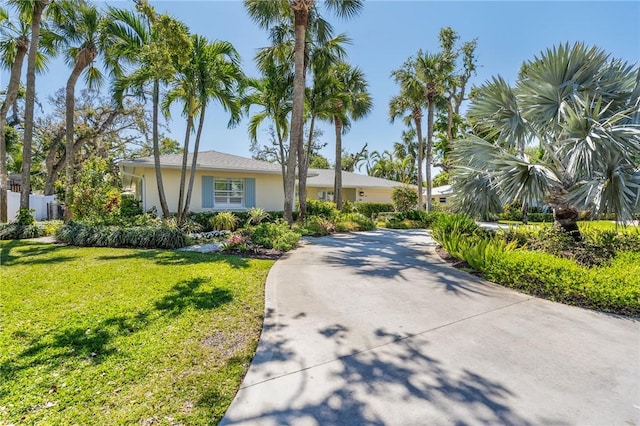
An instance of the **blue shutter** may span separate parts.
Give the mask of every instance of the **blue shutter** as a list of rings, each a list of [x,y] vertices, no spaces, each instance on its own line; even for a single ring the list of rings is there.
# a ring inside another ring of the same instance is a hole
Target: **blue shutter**
[[[202,176],[202,208],[214,208],[214,178],[211,176]]]
[[[245,178],[245,207],[249,208],[256,207],[256,196],[255,192],[256,192],[255,178]]]

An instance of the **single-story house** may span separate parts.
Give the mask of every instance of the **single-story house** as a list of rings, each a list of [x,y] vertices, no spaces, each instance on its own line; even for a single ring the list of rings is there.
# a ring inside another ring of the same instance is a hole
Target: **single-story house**
[[[199,152],[190,207],[193,212],[224,210],[242,210],[254,207],[261,207],[268,211],[278,211],[283,209],[284,199],[281,165],[264,161],[213,151]],[[119,163],[125,191],[133,193],[142,203],[143,210],[147,211],[155,206],[159,210],[159,201],[153,156],[128,160],[124,160]],[[354,173],[343,172],[343,199],[351,201],[390,202],[393,188],[402,185],[401,183]],[[182,154],[173,154],[161,156],[162,177],[165,193],[170,211],[177,211]],[[330,170],[310,169],[307,184],[309,198],[329,200],[333,197],[334,172]],[[191,165],[191,154],[187,162]]]
[[[446,205],[450,202],[449,198],[453,195],[453,190],[451,185],[445,185],[443,186],[435,187],[431,189],[432,202],[436,205]],[[423,193],[423,195],[427,195],[426,189]]]

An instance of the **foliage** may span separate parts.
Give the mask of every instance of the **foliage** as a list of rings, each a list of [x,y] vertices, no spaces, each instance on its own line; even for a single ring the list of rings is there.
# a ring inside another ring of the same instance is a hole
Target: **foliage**
[[[384,203],[362,202],[355,202],[353,206],[356,212],[360,213],[367,217],[374,218],[377,213],[384,212],[389,212],[394,211],[394,207],[392,203]]]
[[[471,217],[461,214],[450,214],[452,215],[440,214],[433,223],[432,228],[434,232],[440,232],[446,235],[456,230],[462,233],[462,235],[473,235],[481,232],[480,227],[475,223]]]
[[[122,194],[120,198],[120,206],[119,213],[122,218],[133,218],[143,214],[142,206],[141,201],[136,199],[132,194]]]
[[[232,234],[222,243],[221,247],[221,251],[238,251],[242,253],[248,251],[251,245],[251,240],[246,236],[241,235],[237,234]]]
[[[329,235],[336,231],[335,223],[329,219],[328,219],[323,216],[307,216],[301,224],[299,224],[299,228],[300,232],[304,235],[312,236],[316,237]]]
[[[0,274],[0,316],[3,320],[0,336],[0,387],[3,408],[0,422],[15,424],[147,424],[153,418],[177,424],[207,424],[219,422],[235,395],[254,353],[260,333],[264,306],[264,283],[273,261],[246,259],[225,255],[153,250],[85,248],[17,242],[1,243]]]
[[[326,201],[310,199],[307,199],[307,216],[320,216],[329,219],[336,217],[339,213],[335,203],[330,201]]]
[[[56,238],[61,241],[74,246],[95,247],[124,247],[147,248],[174,249],[186,246],[187,242],[185,234],[178,228],[166,225],[162,226],[135,226],[127,227],[90,225],[78,222],[70,222],[60,227],[56,233]]]
[[[634,316],[640,315],[640,252],[625,252],[618,255],[609,266],[589,268],[577,264],[568,259],[561,258],[541,252],[516,250],[492,258],[483,271],[487,279],[533,295],[564,303],[602,311]]]
[[[224,212],[219,212],[214,216],[210,218],[210,222],[211,226],[214,230],[228,230],[232,231],[235,230],[240,220],[233,212],[226,211]]]
[[[430,228],[435,221],[443,214],[435,211],[429,212],[422,210],[411,210],[406,212],[384,213],[378,214],[377,219],[385,228],[396,229],[419,229]]]
[[[45,232],[44,227],[40,224],[21,225],[16,222],[12,222],[8,223],[0,223],[0,240],[12,240],[36,238],[38,237],[45,236]]]
[[[30,209],[20,208],[16,216],[15,221],[18,225],[27,226],[35,224],[35,219],[32,214],[35,213],[35,209]]]
[[[335,227],[337,232],[346,232],[365,231],[372,230],[376,228],[376,226],[372,219],[360,213],[341,213],[338,217],[336,221]]]
[[[79,181],[72,186],[73,196],[73,204],[66,207],[71,208],[74,218],[78,220],[91,219],[89,218],[107,220],[111,217],[118,214],[120,201],[120,191],[118,182],[113,181],[111,177],[108,173],[108,166],[106,161],[102,159],[94,159],[85,163],[80,173]]]
[[[418,202],[418,195],[415,189],[408,186],[395,186],[392,192],[392,198],[395,210],[402,212],[411,210],[415,208]]]
[[[290,229],[286,222],[279,221],[275,223],[263,223],[252,229],[251,238],[254,244],[267,248],[288,251],[296,248],[300,237],[300,234]]]
[[[262,208],[256,207],[252,207],[254,208],[249,209],[248,214],[247,224],[252,225],[257,225],[268,219],[269,219],[270,215]]]

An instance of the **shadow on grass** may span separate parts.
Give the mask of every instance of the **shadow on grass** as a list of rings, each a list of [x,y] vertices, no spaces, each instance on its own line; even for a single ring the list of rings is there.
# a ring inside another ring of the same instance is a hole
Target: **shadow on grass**
[[[127,315],[118,315],[101,320],[96,324],[86,322],[78,326],[51,330],[35,337],[23,332],[15,332],[12,337],[19,340],[31,339],[24,350],[12,357],[8,357],[0,365],[0,382],[6,383],[17,378],[18,372],[44,365],[46,370],[53,370],[67,363],[73,369],[76,363],[83,361],[98,364],[120,351],[114,340],[140,332],[164,317],[174,318],[188,309],[209,310],[215,309],[233,301],[233,295],[231,291],[221,288],[215,288],[206,291],[201,289],[211,278],[199,277],[178,282],[169,292],[154,303],[154,309],[143,310]]]
[[[193,265],[203,263],[211,263],[224,262],[234,269],[249,268],[249,260],[236,256],[224,255],[216,253],[204,253],[185,251],[155,250],[150,250],[138,249],[136,252],[111,255],[98,256],[98,260],[113,260],[136,259],[144,259],[153,261],[159,265]]]
[[[75,259],[77,257],[62,254],[66,251],[67,247],[53,244],[45,244],[27,241],[17,240],[12,240],[9,242],[4,242],[0,243],[0,265],[4,266],[23,265],[31,265],[59,263]]]

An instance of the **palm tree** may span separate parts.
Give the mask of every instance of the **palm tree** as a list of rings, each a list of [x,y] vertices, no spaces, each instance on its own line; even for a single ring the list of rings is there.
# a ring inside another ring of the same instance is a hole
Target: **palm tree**
[[[423,167],[424,141],[422,131],[423,108],[427,105],[426,93],[422,84],[416,74],[415,66],[416,62],[413,58],[409,58],[400,69],[392,71],[392,75],[396,82],[400,84],[400,94],[393,97],[389,103],[389,118],[392,123],[398,118],[403,117],[413,124],[418,138],[417,161],[417,165],[418,205],[418,209],[422,209],[423,203]]]
[[[225,111],[229,111],[231,115],[229,126],[239,123],[240,109],[237,93],[244,80],[244,76],[240,67],[240,59],[238,53],[230,43],[223,41],[210,42],[202,36],[192,35],[192,48],[189,62],[181,68],[163,104],[164,108],[168,110],[172,103],[179,100],[183,103],[183,114],[187,120],[187,127],[183,152],[183,159],[179,189],[179,197],[177,215],[178,223],[183,224],[186,218],[189,208],[196,170],[198,150],[203,128],[206,108],[211,100],[217,100],[222,106]],[[190,170],[189,182],[185,193],[185,180],[189,147],[189,138],[196,116],[199,120]]]
[[[295,181],[295,176],[298,148],[303,142],[304,105],[305,89],[305,44],[309,22],[313,16],[318,16],[316,0],[245,0],[245,5],[251,18],[260,26],[268,30],[279,27],[283,23],[293,23],[294,33],[294,81],[292,111],[289,144],[289,155],[286,172],[285,185],[284,218],[291,224],[293,220],[292,212],[293,208]],[[325,0],[323,3],[340,17],[350,17],[356,15],[362,7],[362,0]]]
[[[108,9],[108,24],[105,30],[104,41],[107,62],[113,68],[115,77],[114,90],[115,99],[121,104],[126,91],[145,99],[145,88],[151,85],[153,154],[160,206],[164,217],[169,217],[170,213],[166,199],[161,172],[159,138],[160,84],[170,81],[176,73],[176,65],[181,66],[188,62],[191,49],[191,40],[185,25],[166,14],[158,15],[153,7],[149,5],[147,0],[136,0],[137,13],[113,8]]]
[[[95,6],[83,0],[66,0],[56,4],[53,12],[57,41],[64,53],[66,62],[72,66],[72,71],[67,81],[65,93],[66,104],[65,145],[66,159],[65,220],[71,220],[71,211],[70,207],[73,201],[72,191],[74,180],[75,159],[74,150],[75,85],[82,74],[84,74],[90,89],[100,84],[102,77],[100,70],[95,65],[95,60],[99,53],[99,42],[103,19]]]
[[[292,106],[293,75],[286,66],[278,66],[274,61],[270,61],[269,65],[261,66],[263,78],[247,80],[248,93],[243,98],[242,103],[248,113],[251,106],[260,106],[261,110],[251,116],[248,128],[249,135],[252,142],[257,142],[257,130],[265,120],[270,120],[274,126],[274,131],[278,146],[279,161],[282,171],[283,187],[285,187],[286,167],[286,150],[285,143],[289,129],[288,119]]]
[[[342,134],[350,129],[351,121],[360,119],[369,114],[373,106],[372,100],[368,90],[368,84],[362,71],[358,68],[343,62],[332,67],[329,71],[333,85],[329,86],[330,95],[328,100],[330,115],[330,121],[334,123],[336,141],[335,148],[335,156],[334,200],[338,209],[342,209]]]
[[[470,115],[476,124],[476,133],[461,141],[454,151],[458,166],[454,178],[454,186],[462,189],[474,175],[485,177],[487,187],[497,194],[504,204],[519,199],[532,203],[543,203],[553,208],[555,224],[579,240],[580,236],[576,223],[579,209],[591,209],[594,214],[615,213],[618,221],[628,220],[640,206],[640,170],[637,162],[640,157],[640,68],[611,57],[601,49],[577,43],[572,46],[566,44],[546,50],[533,60],[523,64],[516,87],[509,89],[499,77],[479,88],[478,96],[470,108]],[[540,158],[531,158],[519,149],[527,140],[539,143],[542,154]],[[465,193],[463,208],[478,200],[470,193]]]
[[[40,39],[40,30],[43,14],[45,10],[50,3],[50,0],[9,0],[9,3],[13,5],[18,9],[21,19],[30,22],[31,26],[30,34],[31,36],[27,60],[26,88],[25,101],[25,114],[23,140],[23,151],[21,188],[20,209],[29,210],[29,197],[31,190],[30,180],[31,168],[31,154],[34,123],[35,91],[35,75],[37,67],[38,51]]]
[[[7,174],[7,144],[5,138],[5,126],[8,113],[11,107],[17,99],[23,63],[29,47],[29,38],[28,34],[29,28],[26,22],[21,20],[19,26],[14,25],[10,20],[6,10],[0,8],[1,29],[0,52],[1,63],[2,67],[10,69],[10,79],[6,91],[4,100],[0,108],[0,222],[8,222],[7,203],[7,187],[8,183]]]

